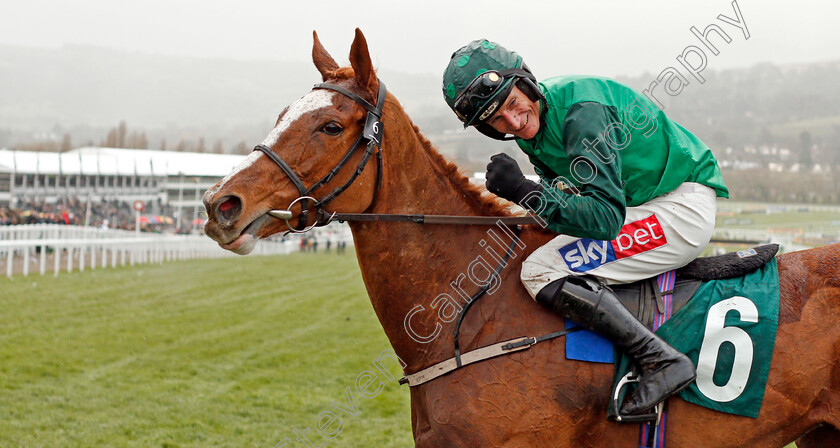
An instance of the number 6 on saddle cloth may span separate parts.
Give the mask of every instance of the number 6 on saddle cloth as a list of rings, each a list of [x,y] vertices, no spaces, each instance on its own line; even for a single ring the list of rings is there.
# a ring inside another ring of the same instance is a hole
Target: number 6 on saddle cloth
[[[723,412],[756,418],[761,406],[778,324],[779,296],[778,270],[774,258],[779,246],[773,244],[715,257],[701,258],[678,270],[661,276],[677,282],[660,293],[655,278],[642,281],[642,288],[619,284],[615,289],[621,300],[635,316],[675,348],[689,357],[697,367],[697,380],[679,395],[684,400]],[[617,413],[626,391],[621,389],[635,382],[630,359],[622,355],[616,359],[615,387],[609,408],[610,420],[625,421]],[[660,310],[660,299],[669,294],[674,300]],[[655,413],[646,418],[658,418]],[[673,314],[671,319],[663,319]]]

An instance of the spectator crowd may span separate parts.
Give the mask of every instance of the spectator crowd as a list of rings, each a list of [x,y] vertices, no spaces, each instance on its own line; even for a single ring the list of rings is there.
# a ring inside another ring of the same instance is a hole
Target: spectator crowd
[[[0,225],[34,224],[45,223],[132,230],[135,228],[135,213],[132,203],[116,200],[85,201],[75,197],[65,197],[54,203],[49,203],[35,199],[26,200],[13,209],[6,206],[0,206]],[[175,232],[174,210],[169,206],[162,204],[158,201],[150,201],[145,203],[145,210],[155,212],[151,215],[142,215],[141,220],[141,227],[146,231],[169,232]],[[191,224],[187,221],[183,224],[188,232]]]

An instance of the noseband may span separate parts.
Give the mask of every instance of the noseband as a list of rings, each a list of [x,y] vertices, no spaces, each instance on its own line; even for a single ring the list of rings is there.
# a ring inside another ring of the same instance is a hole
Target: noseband
[[[262,152],[278,165],[299,191],[299,197],[289,205],[288,210],[298,201],[302,204],[297,227],[293,228],[289,225],[290,232],[303,233],[316,226],[325,225],[330,221],[331,217],[321,219],[326,215],[323,211],[323,207],[346,190],[363,171],[371,157],[376,151],[377,170],[375,187],[371,205],[375,202],[376,196],[381,184],[382,174],[382,154],[381,143],[383,132],[381,118],[386,92],[385,84],[379,81],[379,89],[377,101],[375,107],[359,96],[347,89],[338,85],[326,83],[316,84],[313,89],[324,89],[336,91],[348,97],[365,108],[368,112],[363,130],[354,143],[338,163],[330,172],[310,187],[306,188],[300,178],[280,156],[265,145],[257,145],[254,149]],[[314,190],[331,181],[338,172],[352,156],[364,141],[366,146],[365,152],[352,175],[344,184],[337,187],[328,194],[317,200],[310,195]],[[316,215],[314,223],[307,227],[309,216],[309,203],[312,199]]]

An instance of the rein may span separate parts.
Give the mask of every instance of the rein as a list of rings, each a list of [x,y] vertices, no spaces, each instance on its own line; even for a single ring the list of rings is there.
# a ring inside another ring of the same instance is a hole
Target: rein
[[[489,225],[495,225],[500,222],[506,225],[519,225],[538,224],[539,222],[534,218],[530,216],[471,216],[449,215],[403,214],[383,214],[361,213],[356,214],[348,213],[331,213],[321,212],[318,219],[323,218],[328,222],[333,221],[343,222],[347,221],[364,222],[410,222],[420,224],[434,224]]]
[[[506,225],[517,225],[538,224],[537,220],[530,216],[464,216],[442,215],[406,214],[342,213],[325,211],[323,207],[344,192],[363,171],[375,151],[377,162],[377,171],[373,197],[368,209],[374,204],[381,185],[383,168],[381,143],[383,132],[381,117],[387,91],[384,84],[380,80],[376,107],[372,105],[360,96],[341,86],[327,83],[316,84],[312,89],[326,89],[338,92],[352,99],[368,111],[363,131],[335,167],[326,175],[308,188],[290,166],[275,152],[265,145],[259,144],[253,149],[267,155],[288,177],[299,192],[299,196],[284,210],[273,210],[269,212],[270,216],[285,220],[292,233],[304,233],[317,226],[324,226],[333,221],[344,222],[348,221],[365,222],[409,222],[421,224],[495,225],[500,222]],[[356,151],[364,141],[366,148],[363,156],[352,175],[343,185],[337,187],[321,199],[315,199],[309,195],[318,188],[331,181]],[[291,207],[297,202],[301,202],[301,210],[298,226],[293,228],[288,222],[292,217]],[[308,226],[310,199],[315,210],[315,219],[313,224]]]

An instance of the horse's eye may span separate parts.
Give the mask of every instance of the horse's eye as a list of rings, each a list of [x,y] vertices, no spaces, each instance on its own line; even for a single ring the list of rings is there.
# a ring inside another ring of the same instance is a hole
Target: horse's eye
[[[338,124],[334,122],[330,122],[323,126],[322,131],[327,134],[330,135],[337,135],[343,131],[342,127]]]

